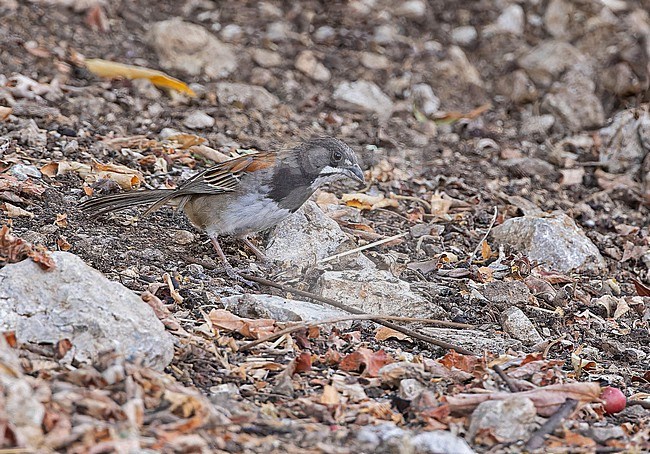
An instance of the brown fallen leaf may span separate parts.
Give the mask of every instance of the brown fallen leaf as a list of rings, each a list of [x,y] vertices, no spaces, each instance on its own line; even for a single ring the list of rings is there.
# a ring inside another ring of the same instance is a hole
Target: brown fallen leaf
[[[435,116],[435,121],[441,123],[452,123],[461,119],[472,119],[476,118],[491,108],[493,107],[489,102],[476,108],[470,111],[465,113],[457,111],[453,111],[439,114]]]
[[[41,170],[44,174],[51,177],[69,172],[77,173],[88,184],[92,184],[103,179],[110,180],[114,182],[123,189],[129,190],[139,187],[144,180],[143,175],[138,171],[122,165],[112,164],[106,164],[95,161],[93,161],[91,165],[73,161],[60,161],[62,162],[50,163],[42,167]]]
[[[375,335],[375,339],[379,341],[383,341],[392,338],[400,340],[409,339],[408,335],[397,331],[387,327],[382,326],[377,329]]]
[[[11,218],[24,217],[34,218],[34,214],[19,207],[11,204],[7,202],[1,205],[0,204],[0,208],[6,213],[7,217]]]
[[[647,286],[638,281],[639,280],[632,279],[636,291],[639,296],[650,296],[650,287]]]
[[[452,201],[446,198],[443,198],[443,195],[437,192],[432,195],[430,200],[431,208],[431,214],[438,216],[443,216],[448,213],[452,205]]]
[[[11,234],[8,226],[4,224],[0,230],[0,266],[10,263],[17,263],[27,258],[31,258],[35,262],[39,264],[42,268],[49,269],[53,268],[55,264],[47,249],[41,246],[36,246],[17,237]]]
[[[298,373],[307,372],[312,369],[312,355],[308,352],[302,352],[295,358],[295,369],[294,373]]]
[[[577,382],[575,383],[566,383],[551,385],[517,393],[516,397],[527,398],[532,400],[536,407],[538,415],[547,417],[551,415],[564,403],[567,398],[571,398],[577,400],[583,404],[600,401],[601,388],[598,383],[594,383]],[[447,396],[446,400],[450,407],[452,413],[469,413],[481,403],[490,400],[500,400],[512,398],[513,394],[509,392],[492,392],[494,393],[477,394],[463,393],[452,396]]]
[[[380,208],[387,208],[391,207],[395,208],[399,206],[398,201],[394,199],[388,198],[382,195],[373,196],[371,195],[360,193],[351,193],[349,194],[343,194],[342,200],[347,206],[351,206],[363,210],[374,210]]]
[[[3,106],[0,106],[0,121],[4,121],[5,120],[12,114],[13,110],[12,108]]]
[[[160,71],[138,66],[128,65],[101,59],[87,59],[85,63],[88,70],[99,77],[112,78],[120,78],[133,79],[144,78],[149,80],[156,86],[175,90],[185,94],[191,97],[196,97],[195,93],[187,84]]]
[[[344,357],[339,364],[340,370],[351,372],[351,371],[362,372],[362,376],[369,377],[377,377],[379,369],[385,365],[393,362],[392,358],[388,356],[384,350],[380,350],[375,352],[367,348],[362,347],[355,352]]]
[[[56,217],[54,224],[58,226],[58,227],[65,228],[68,226],[67,216],[66,212],[61,214],[57,214]]]
[[[213,309],[208,316],[214,328],[223,330],[236,332],[248,338],[252,338],[256,339],[273,333],[276,329],[275,320],[269,319],[252,319],[242,318],[222,309]]]
[[[33,196],[40,197],[45,192],[46,188],[36,183],[29,179],[22,181],[11,175],[7,174],[0,174],[0,192],[6,191],[27,196]]]

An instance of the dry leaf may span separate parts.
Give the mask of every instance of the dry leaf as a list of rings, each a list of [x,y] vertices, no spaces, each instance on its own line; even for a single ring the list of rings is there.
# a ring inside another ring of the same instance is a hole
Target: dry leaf
[[[0,231],[0,266],[9,263],[16,263],[28,257],[46,269],[53,268],[55,265],[47,249],[41,246],[35,246],[11,234],[8,226],[3,225]]]
[[[62,213],[64,214],[57,214],[56,216],[55,223],[58,227],[65,228],[68,226],[67,217],[67,213]]]
[[[11,107],[8,107],[0,106],[0,121],[4,121],[5,120],[12,114],[13,110]]]
[[[59,237],[57,240],[57,246],[60,251],[69,251],[72,247],[65,237]]]
[[[560,185],[565,186],[569,186],[573,185],[582,184],[583,178],[585,174],[584,166],[571,169],[565,169],[561,170],[562,178],[561,176]]]
[[[353,193],[351,194],[343,194],[342,201],[346,203],[347,206],[351,206],[363,210],[374,210],[379,208],[398,207],[399,205],[397,200],[384,197],[383,195],[372,196],[367,194],[359,193]]]
[[[491,248],[485,239],[481,244],[481,254],[484,261],[489,259],[492,255],[492,251]]]
[[[310,353],[306,352],[302,352],[295,358],[295,369],[294,373],[298,373],[307,372],[312,369],[312,358]]]
[[[383,326],[378,328],[375,334],[375,339],[379,341],[383,341],[392,338],[400,340],[404,340],[408,338],[408,335],[387,327]]]
[[[452,201],[448,199],[444,199],[440,193],[437,192],[432,195],[430,202],[431,206],[431,214],[435,215],[440,216],[447,214],[452,205]]]
[[[443,113],[435,115],[436,122],[445,123],[451,123],[457,121],[461,119],[472,119],[476,118],[483,113],[490,109],[492,106],[489,102],[472,110],[466,113],[455,111]]]
[[[0,206],[6,213],[9,218],[26,217],[33,218],[34,214],[21,208],[16,206],[9,203],[5,203]]]
[[[143,67],[123,64],[100,59],[89,59],[85,61],[87,69],[99,77],[112,78],[122,78],[133,79],[144,78],[150,80],[155,86],[159,87],[172,89],[193,97],[197,96],[194,92],[187,84],[164,73],[164,72]]]
[[[335,387],[330,385],[324,385],[323,393],[320,398],[320,403],[326,405],[339,405],[341,402],[341,396]]]
[[[60,175],[69,172],[76,172],[88,184],[94,183],[102,179],[107,179],[113,181],[123,189],[128,190],[139,187],[144,180],[143,175],[138,171],[122,165],[112,164],[106,164],[95,161],[90,165],[72,161],[60,161],[62,162],[48,164],[44,167],[48,176]]]
[[[229,331],[238,332],[246,337],[256,339],[271,334],[275,331],[275,320],[269,319],[248,319],[239,317],[225,310],[219,309],[213,309],[208,316],[214,328]]]
[[[363,371],[361,376],[372,377],[377,377],[379,369],[385,365],[394,361],[389,357],[385,351],[381,350],[377,352],[362,347],[355,352],[350,354],[343,358],[339,364],[339,368],[344,371]]]
[[[650,287],[648,287],[637,280],[633,279],[632,281],[633,281],[636,291],[639,296],[650,296]]]

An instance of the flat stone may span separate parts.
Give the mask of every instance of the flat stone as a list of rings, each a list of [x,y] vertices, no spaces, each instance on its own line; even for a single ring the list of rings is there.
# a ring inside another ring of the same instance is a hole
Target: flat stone
[[[160,65],[167,70],[172,70],[195,76],[202,74],[212,79],[223,78],[234,72],[239,67],[235,54],[230,46],[222,42],[200,25],[192,24],[175,18],[155,23],[147,35],[146,39],[156,52],[159,58]]]
[[[422,83],[420,84],[415,84],[411,89],[409,98],[419,111],[427,116],[431,116],[438,112],[441,103],[439,99],[435,94],[431,86],[427,84]]]
[[[604,163],[606,170],[613,173],[626,173],[632,175],[637,175],[644,161],[650,153],[650,113],[642,109],[630,109],[619,112],[615,115],[610,124],[599,131],[602,143],[607,145],[600,147],[600,162]]]
[[[65,252],[55,252],[51,255],[56,265],[54,269],[46,271],[30,260],[7,265],[0,270],[0,331],[15,331],[18,342],[56,344],[59,340],[70,339],[73,347],[69,353],[69,358],[82,362],[93,362],[102,351],[113,350],[131,360],[142,358],[146,365],[161,370],[169,364],[173,357],[173,340],[151,308],[134,293],[119,283],[108,280],[103,274],[87,265],[76,255]]]
[[[493,229],[492,236],[496,243],[505,244],[526,255],[529,260],[538,262],[548,269],[566,272],[577,269],[582,269],[595,271],[601,269],[605,266],[605,262],[598,249],[577,225],[573,219],[563,213],[555,213],[548,215],[532,215],[509,219]]]
[[[462,46],[471,46],[477,41],[478,37],[478,33],[475,27],[470,25],[453,28],[451,32],[451,38],[453,43]]]
[[[361,270],[327,271],[321,275],[317,283],[317,292],[326,297],[331,298],[371,314],[380,314],[413,316],[431,318],[437,318],[445,315],[444,311],[436,304],[428,301],[420,295],[410,290],[410,285],[394,276],[390,272],[371,268],[366,268]]]
[[[187,128],[192,129],[203,129],[212,127],[215,123],[215,119],[209,115],[202,111],[195,111],[188,114],[183,121],[183,123]]]
[[[540,43],[517,60],[519,64],[536,83],[546,86],[550,85],[553,80],[576,63],[584,61],[585,57],[575,47],[568,43],[561,41],[550,40]]]
[[[539,136],[545,139],[548,134],[555,123],[555,116],[548,114],[544,115],[535,115],[524,118],[522,122],[521,130],[521,134],[525,136]]]
[[[522,346],[521,342],[517,340],[504,337],[493,333],[476,330],[459,330],[448,328],[435,328],[429,327],[420,329],[423,333],[446,342],[466,348],[468,350],[480,355],[484,351],[486,351],[500,354],[505,353],[508,349],[521,350]]]
[[[344,82],[340,84],[334,92],[333,97],[339,107],[350,110],[362,112],[369,112],[377,114],[380,118],[389,118],[393,109],[393,103],[389,97],[383,93],[377,85],[371,82],[361,80],[354,82]]]
[[[238,83],[222,82],[217,84],[216,88],[216,92],[219,103],[227,105],[238,102],[246,106],[252,107],[262,111],[268,111],[272,109],[280,103],[279,99],[274,95],[270,93],[263,87]]]
[[[513,337],[521,341],[524,345],[531,346],[538,344],[544,340],[528,317],[524,313],[521,309],[513,306],[505,310],[500,317],[501,324],[504,330]]]
[[[531,303],[532,295],[527,285],[522,281],[517,280],[511,281],[506,281],[496,280],[486,284],[479,290],[482,295],[500,310],[505,310],[508,306],[523,305],[527,305]]]
[[[525,13],[522,7],[517,4],[512,4],[504,9],[503,11],[497,19],[495,23],[488,26],[484,29],[484,34],[488,35],[498,33],[509,33],[518,36],[523,35],[525,23]]]
[[[272,295],[262,294],[245,294],[243,295],[235,295],[227,297],[222,297],[220,301],[224,304],[225,309],[242,317],[253,318],[269,318],[281,322],[288,322],[303,321],[307,322],[318,321],[330,318],[344,317],[350,314],[326,305],[321,305],[304,301],[284,298]],[[342,322],[342,328],[346,328],[350,326],[352,322]]]
[[[470,448],[466,441],[449,431],[436,430],[438,431],[432,431],[422,432],[416,435],[410,440],[414,450],[414,454],[439,454],[443,453],[464,454],[475,454],[474,450]]]
[[[281,65],[283,61],[281,55],[276,52],[264,49],[254,49],[252,52],[252,57],[254,62],[263,67],[266,68],[276,67]]]
[[[427,6],[425,2],[421,0],[406,0],[408,1],[401,2],[399,6],[395,11],[396,15],[404,17],[410,19],[418,19],[423,17],[426,13]]]
[[[378,70],[386,69],[390,64],[390,60],[384,55],[379,54],[370,52],[362,52],[360,58],[361,64],[365,67],[369,69]]]

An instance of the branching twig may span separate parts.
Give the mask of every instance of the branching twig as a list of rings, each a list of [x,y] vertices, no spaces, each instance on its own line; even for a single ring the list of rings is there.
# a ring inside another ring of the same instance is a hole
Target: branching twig
[[[506,384],[508,387],[510,391],[514,393],[519,392],[519,388],[518,387],[499,365],[495,365],[494,364],[493,369]]]
[[[578,404],[578,400],[567,398],[557,411],[551,415],[543,425],[533,434],[525,445],[525,449],[528,451],[533,451],[542,447],[545,441],[545,436],[553,432],[561,423],[565,419],[575,410]]]
[[[494,213],[490,223],[487,230],[485,234],[474,250],[470,256],[468,261],[469,261],[470,265],[472,261],[481,248],[483,243],[489,235],[497,219],[498,215],[498,210],[497,206],[494,206]]]
[[[277,288],[287,292],[316,300],[353,314],[362,315],[367,315],[362,311],[346,305],[330,298],[323,297],[313,293],[301,290],[266,279],[251,275],[245,274],[241,274],[242,278],[265,285]],[[393,323],[381,320],[375,320],[375,323],[385,326],[405,334],[413,338],[450,350],[455,350],[459,353],[469,355],[475,355],[474,353],[462,347],[443,341],[431,337]]]
[[[352,315],[332,318],[319,321],[298,323],[272,334],[248,343],[241,347],[238,351],[246,351],[262,343],[276,339],[287,334],[314,326],[341,322],[345,321],[364,320],[385,320],[411,322],[415,322],[455,327],[456,328],[474,328],[470,325],[434,319],[427,319],[414,317],[392,316],[383,316],[368,314],[361,314],[359,315]]]

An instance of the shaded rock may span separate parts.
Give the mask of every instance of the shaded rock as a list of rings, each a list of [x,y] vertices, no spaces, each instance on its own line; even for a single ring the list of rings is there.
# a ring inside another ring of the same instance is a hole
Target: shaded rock
[[[314,32],[313,37],[314,41],[318,43],[325,43],[333,39],[336,35],[336,31],[333,27],[325,25],[320,27]]]
[[[528,76],[524,70],[517,70],[500,79],[496,83],[498,92],[509,98],[513,103],[521,104],[536,101],[539,95],[537,89],[532,81]]]
[[[528,398],[518,397],[516,395],[508,399],[489,401],[479,404],[472,414],[467,437],[478,444],[487,444],[492,445],[495,438],[498,443],[519,441],[528,439],[535,428],[536,410],[534,403]]]
[[[500,317],[501,324],[504,330],[513,337],[521,341],[525,345],[532,346],[541,342],[544,340],[539,333],[531,321],[524,313],[522,310],[516,307],[510,307],[503,312]]]
[[[187,128],[194,129],[201,129],[213,127],[215,123],[215,119],[209,115],[202,111],[195,111],[188,114],[183,121],[183,123]]]
[[[228,24],[220,31],[220,35],[221,39],[227,42],[235,42],[239,40],[243,37],[244,33],[242,29],[239,25],[235,24]]]
[[[408,283],[397,278],[387,271],[366,268],[361,270],[327,271],[320,276],[317,285],[317,292],[323,296],[342,301],[351,306],[369,313],[380,314],[415,316],[434,318],[443,316],[444,312],[441,308],[418,294],[411,291]]]
[[[364,112],[376,113],[379,117],[386,118],[390,117],[393,109],[393,104],[390,98],[384,94],[378,86],[371,82],[361,80],[354,82],[344,82],[340,84],[334,92],[333,97],[339,107],[355,111]]]
[[[550,41],[542,42],[518,59],[518,63],[535,82],[546,86],[550,85],[552,81],[566,70],[577,63],[584,61],[584,56],[575,47],[568,43],[561,41]]]
[[[222,82],[216,85],[216,92],[219,103],[228,105],[237,102],[245,106],[249,106],[262,111],[267,111],[272,109],[280,103],[279,99],[274,95],[270,93],[263,87],[238,83]]]
[[[294,33],[290,24],[286,22],[282,21],[278,21],[272,23],[267,26],[266,38],[271,41],[276,42],[282,42],[290,40]]]
[[[523,347],[520,341],[503,337],[499,335],[488,332],[476,330],[458,330],[446,328],[433,328],[429,327],[420,329],[423,333],[433,337],[465,348],[477,354],[481,354],[481,352],[486,351],[497,353],[503,353],[509,349],[519,350]]]
[[[69,339],[73,346],[68,359],[86,362],[96,360],[100,351],[113,350],[131,360],[142,358],[145,364],[160,370],[171,362],[173,355],[173,341],[150,307],[134,293],[119,283],[110,281],[98,271],[88,266],[76,255],[64,252],[54,252],[52,256],[56,264],[54,269],[45,271],[29,259],[0,269],[0,331],[15,331],[18,341],[22,343],[43,343],[54,344],[63,339]]]
[[[650,113],[641,109],[629,109],[616,114],[608,126],[600,129],[599,133],[603,146],[599,147],[600,153],[600,162],[603,163],[608,172],[617,173],[627,173],[635,176],[639,171],[646,157],[650,155]]]
[[[245,294],[220,298],[226,309],[242,317],[255,318],[270,318],[281,322],[304,321],[308,322],[321,320],[338,317],[343,317],[349,315],[348,313],[331,307],[308,302],[284,298],[276,296],[263,294]],[[349,326],[352,322],[342,322],[344,328]]]
[[[42,177],[42,174],[36,166],[22,164],[18,163],[20,164],[15,164],[10,168],[8,173],[12,175],[21,181],[26,181],[29,177],[38,179]]]
[[[33,119],[29,119],[23,128],[18,131],[18,139],[20,143],[29,147],[36,148],[46,147],[47,143],[47,131],[39,128],[37,124]]]
[[[560,39],[566,39],[570,37],[571,33],[569,33],[569,25],[571,21],[571,17],[574,12],[574,8],[573,4],[565,0],[551,0],[548,5],[544,14],[544,25],[548,32],[554,37]]]
[[[453,28],[451,32],[451,38],[453,43],[462,46],[470,46],[474,44],[478,38],[478,33],[475,27],[470,25]]]
[[[464,454],[475,454],[475,451],[471,449],[467,442],[458,436],[448,431],[437,430],[433,431],[423,432],[416,435],[411,439],[411,443],[414,449],[414,454],[439,454],[443,453]]]
[[[203,74],[209,78],[213,79],[226,77],[237,69],[238,65],[236,57],[230,46],[221,42],[213,35],[201,26],[185,22],[177,18],[155,23],[147,35],[146,39],[156,52],[162,67],[168,70],[174,70],[195,76]]]
[[[496,280],[486,284],[479,292],[488,300],[502,310],[509,306],[518,305],[525,305],[530,304],[532,295],[527,285],[522,281],[504,281]]]
[[[269,68],[279,66],[282,64],[282,59],[281,55],[276,52],[264,49],[254,49],[252,52],[252,57],[254,62],[261,66],[265,68]]]
[[[555,174],[555,167],[551,164],[541,159],[532,157],[523,157],[519,158],[512,158],[504,160],[502,162],[503,167],[507,168],[513,176],[518,177],[526,176],[531,177],[537,176],[543,178],[551,176]]]
[[[582,69],[569,70],[560,82],[553,84],[549,93],[543,98],[542,107],[554,114],[563,125],[571,131],[576,132],[601,126],[605,122],[603,107],[595,92],[595,84]]]
[[[640,93],[647,88],[647,83],[644,83],[634,71],[628,62],[620,62],[605,69],[600,75],[600,80],[604,88],[608,91],[613,93],[618,96],[622,97]]]
[[[407,379],[402,379],[399,383],[398,393],[399,397],[405,400],[411,401],[418,397],[421,392],[426,389],[424,385],[418,380],[413,378],[405,378]]]
[[[555,123],[555,116],[548,114],[544,115],[536,115],[527,117],[522,121],[521,134],[527,136],[540,136],[545,139],[548,134]]]
[[[523,253],[532,261],[536,261],[543,264],[545,268],[565,272],[576,269],[596,270],[605,266],[605,262],[598,249],[570,217],[562,213],[554,213],[549,215],[529,216],[508,219],[502,224],[493,229],[492,235],[496,243],[506,244]]]
[[[438,112],[441,104],[439,98],[435,95],[431,86],[427,84],[416,84],[411,88],[409,98],[418,110],[427,116],[431,116]]]
[[[361,64],[368,69],[372,69],[379,70],[388,68],[390,61],[387,57],[383,55],[370,52],[362,52],[360,58]]]
[[[357,432],[356,438],[364,447],[367,452],[404,452],[409,447],[408,443],[404,439],[410,433],[405,430],[398,427],[393,422],[380,423],[382,424],[362,426]]]
[[[298,211],[276,226],[270,235],[268,245],[265,252],[268,259],[298,268],[302,268],[313,265],[319,260],[326,258],[335,253],[340,246],[348,240],[347,236],[335,221],[325,215],[315,202],[309,201]]]
[[[470,62],[465,53],[459,46],[450,46],[447,50],[447,59],[446,59],[438,63],[439,70],[450,78],[456,78],[466,83],[475,85],[482,88],[484,85],[479,72],[474,65]]]
[[[379,44],[388,45],[400,41],[401,37],[399,30],[395,25],[391,24],[384,24],[375,28],[374,33],[373,40]]]
[[[324,82],[328,81],[331,77],[331,73],[315,56],[313,52],[305,50],[305,51],[300,52],[296,59],[295,64],[296,69],[297,69],[309,77],[317,81]]]

